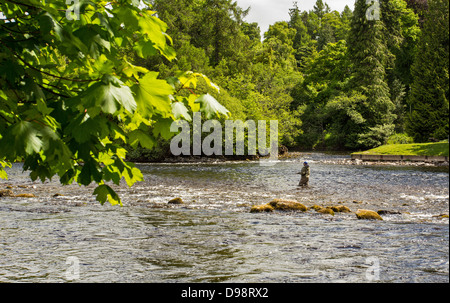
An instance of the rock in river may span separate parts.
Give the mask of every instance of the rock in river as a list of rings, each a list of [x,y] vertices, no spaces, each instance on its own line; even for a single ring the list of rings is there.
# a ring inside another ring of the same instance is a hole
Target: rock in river
[[[9,196],[14,196],[13,192],[11,190],[7,189],[3,190],[0,190],[0,197]]]
[[[361,220],[383,220],[382,218],[377,212],[369,210],[358,210],[356,213],[357,218]]]
[[[183,200],[180,198],[176,198],[171,200],[167,203],[171,204],[176,205],[184,204]]]
[[[252,207],[250,212],[253,213],[274,212],[274,208],[268,204],[264,204],[266,205],[256,205]]]
[[[335,214],[334,210],[331,208],[330,207],[326,208],[318,205],[313,205],[315,206],[309,207],[319,213],[324,214],[328,214],[334,216]]]
[[[380,215],[398,215],[402,213],[397,211],[383,210],[379,210],[377,213]]]
[[[268,204],[276,210],[291,211],[301,211],[305,212],[309,209],[306,206],[298,202],[294,201],[280,199],[276,199],[271,202]]]
[[[274,210],[287,211],[301,211],[305,212],[309,209],[306,206],[298,202],[294,201],[280,199],[276,199],[271,202],[267,204],[263,205],[257,205],[252,207],[250,212],[253,213],[269,212],[273,212]]]
[[[321,207],[316,209],[316,212],[323,214],[328,214],[334,216],[335,214],[335,213],[332,208],[327,208]]]
[[[342,213],[351,213],[351,211],[347,206],[341,205],[337,205],[339,206],[334,206],[330,208],[335,212]]]
[[[19,194],[14,197],[23,198],[33,198],[37,197],[33,194],[26,193],[24,194]]]

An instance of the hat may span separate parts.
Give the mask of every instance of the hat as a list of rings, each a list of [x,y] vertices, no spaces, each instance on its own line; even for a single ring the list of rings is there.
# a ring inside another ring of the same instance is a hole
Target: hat
[[[308,162],[304,162],[304,165],[308,165]]]

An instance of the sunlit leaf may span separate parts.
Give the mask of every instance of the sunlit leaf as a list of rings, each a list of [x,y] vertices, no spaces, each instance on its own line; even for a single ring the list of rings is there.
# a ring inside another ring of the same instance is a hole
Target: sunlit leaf
[[[150,72],[146,75],[140,79],[140,82],[136,89],[136,99],[138,110],[143,117],[151,117],[154,113],[158,113],[164,118],[170,117],[172,114],[172,110],[170,96],[174,91],[173,87],[169,85],[166,81],[157,79],[158,73]]]
[[[181,102],[174,102],[172,105],[172,111],[176,119],[182,119],[182,118],[188,121],[192,121],[192,118],[188,110],[185,105]]]
[[[104,184],[99,186],[95,189],[95,190],[93,194],[96,195],[96,200],[100,202],[103,206],[108,199],[109,203],[114,206],[117,205],[123,206],[120,198],[118,195],[110,186]]]
[[[195,102],[200,104],[201,106],[200,111],[204,112],[206,116],[207,119],[211,119],[215,117],[215,116],[219,116],[222,115],[226,117],[230,117],[231,113],[223,106],[212,96],[209,93],[198,98]]]

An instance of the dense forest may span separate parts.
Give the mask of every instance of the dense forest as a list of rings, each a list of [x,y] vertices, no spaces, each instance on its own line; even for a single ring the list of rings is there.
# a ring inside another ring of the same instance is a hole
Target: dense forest
[[[392,0],[380,2],[380,21],[369,20],[366,16],[369,7],[365,1],[357,1],[353,11],[348,5],[342,12],[332,11],[324,1],[318,0],[313,10],[305,11],[295,2],[289,11],[290,19],[273,24],[262,37],[257,23],[246,23],[245,19],[250,8],[241,8],[233,0],[153,0],[153,5],[160,18],[168,24],[168,34],[173,38],[177,59],[170,62],[163,58],[138,62],[150,69],[159,71],[163,77],[169,77],[179,70],[190,70],[207,75],[222,88],[221,94],[213,95],[231,112],[234,119],[251,120],[265,120],[276,119],[280,121],[280,142],[284,145],[305,150],[354,150],[374,147],[390,142],[423,142],[448,139],[448,101],[449,97],[448,76],[449,51],[448,0]]]
[[[279,120],[279,143],[290,148],[306,150],[355,150],[375,147],[388,142],[424,142],[448,139],[449,89],[449,0],[402,0],[374,1],[371,6],[364,0],[357,0],[353,9],[347,6],[342,12],[332,11],[324,1],[318,0],[313,10],[305,11],[295,2],[289,12],[289,20],[276,22],[263,34],[257,24],[245,21],[250,8],[241,8],[233,0],[119,0],[113,1],[65,0],[0,0],[0,178],[8,178],[4,168],[20,160],[32,179],[46,180],[58,176],[62,184],[98,184],[95,193],[100,202],[122,203],[107,181],[118,185],[123,178],[129,186],[143,179],[143,175],[129,159],[152,160],[170,155],[171,125],[182,118],[190,122],[193,112],[200,112],[205,119],[216,119],[223,123],[227,120]]]

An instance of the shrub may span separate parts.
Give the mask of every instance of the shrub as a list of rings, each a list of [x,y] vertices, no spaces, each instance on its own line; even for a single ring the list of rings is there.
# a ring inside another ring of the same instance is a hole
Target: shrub
[[[388,138],[387,144],[391,145],[396,144],[410,144],[414,143],[414,139],[406,134],[405,133],[401,133],[399,134],[395,134]]]

